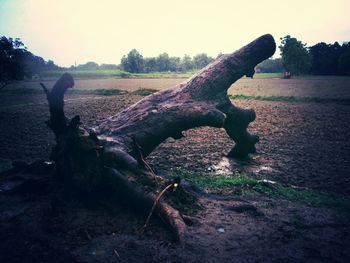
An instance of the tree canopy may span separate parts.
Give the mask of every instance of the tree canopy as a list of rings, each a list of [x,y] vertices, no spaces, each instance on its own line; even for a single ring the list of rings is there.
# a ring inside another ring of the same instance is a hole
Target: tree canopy
[[[281,45],[279,46],[281,53],[283,67],[289,72],[293,75],[299,75],[304,73],[308,73],[311,66],[311,57],[307,49],[305,44],[293,37],[287,35],[281,39]]]
[[[349,67],[347,70],[345,64],[350,63],[350,59],[346,57],[346,52],[349,52],[350,45],[347,43],[345,43],[341,46],[337,41],[333,44],[328,44],[321,42],[313,46],[309,47],[309,51],[312,58],[312,65],[310,71],[311,74],[318,75],[337,75],[349,73]]]
[[[143,57],[136,49],[132,49],[127,55],[122,57],[121,61],[121,65],[124,70],[133,73],[138,73],[143,72],[144,66],[144,61]]]
[[[8,38],[3,35],[0,39],[0,87],[4,85],[11,80],[20,80],[26,78],[30,78],[34,75],[44,70],[49,70],[58,69],[58,66],[54,64],[53,60],[46,61],[41,57],[33,54],[27,50],[22,41],[18,38]]]

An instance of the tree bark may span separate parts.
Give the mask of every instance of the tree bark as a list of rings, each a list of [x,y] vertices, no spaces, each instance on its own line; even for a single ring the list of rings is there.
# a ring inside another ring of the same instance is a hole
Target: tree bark
[[[139,177],[147,178],[151,184],[155,182],[153,190],[157,189],[169,183],[155,175],[144,160],[159,144],[169,137],[176,139],[183,137],[182,132],[196,127],[205,126],[224,128],[229,136],[234,140],[235,145],[228,154],[229,157],[244,158],[249,154],[255,152],[255,145],[258,141],[258,137],[250,134],[247,130],[248,124],[255,119],[255,111],[248,109],[240,109],[232,104],[227,94],[227,89],[237,80],[244,76],[252,77],[256,65],[274,54],[276,47],[273,37],[267,34],[260,37],[246,46],[231,54],[222,56],[195,75],[186,82],[170,89],[161,91],[146,97],[128,108],[105,120],[89,131],[79,128],[80,120],[78,115],[69,121],[65,117],[63,109],[63,97],[66,90],[74,85],[73,78],[68,74],[64,74],[57,82],[51,92],[44,87],[49,103],[51,116],[48,124],[55,134],[57,143],[50,158],[55,161],[58,173],[64,178],[86,189],[103,188],[107,185],[122,198],[129,200],[131,205],[143,211],[149,211],[156,200],[155,194],[145,190],[131,182],[137,181]],[[177,239],[181,239],[185,231],[184,220],[179,212],[164,202],[158,202],[155,211],[173,231]],[[176,187],[179,182],[172,182]]]

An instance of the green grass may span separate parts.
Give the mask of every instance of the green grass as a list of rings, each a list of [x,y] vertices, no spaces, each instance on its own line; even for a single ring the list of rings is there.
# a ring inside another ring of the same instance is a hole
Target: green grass
[[[251,187],[252,187],[258,184],[259,183],[255,180],[247,176],[243,175],[234,175],[230,176],[206,176],[194,177],[193,179],[189,179],[192,181],[196,184],[202,187],[225,189],[230,188],[234,186]]]
[[[141,88],[137,90],[132,92],[131,94],[136,95],[143,96],[147,96],[154,93],[159,91],[160,90],[150,89]]]
[[[235,174],[237,175],[225,176],[196,176],[192,177],[188,175],[181,175],[201,187],[204,187],[213,190],[229,190],[230,194],[245,196],[253,196],[257,195],[266,196],[275,199],[281,199],[309,204],[310,206],[323,207],[342,209],[350,211],[350,197],[346,196],[342,196],[330,193],[322,192],[310,189],[304,189],[284,185],[277,183],[270,183],[266,181],[256,179],[244,174]]]
[[[70,74],[75,78],[102,78],[107,77],[128,78],[183,78],[187,78],[192,76],[193,72],[183,73],[160,72],[150,73],[141,73],[137,74],[135,73],[131,73],[119,70],[57,70],[53,71],[45,71],[40,73],[39,76],[42,79],[55,79],[59,78],[62,74],[66,72]]]
[[[44,71],[39,74],[39,79],[55,79],[59,78],[62,74],[66,72],[70,74],[75,78],[102,78],[106,77],[129,78],[156,78],[154,79],[161,78],[188,78],[198,72],[196,71],[186,72],[182,73],[180,72],[163,72],[141,73],[130,73],[125,71],[119,70],[54,70],[52,71]],[[255,73],[254,78],[258,79],[281,78],[283,74],[279,73]]]
[[[253,77],[255,79],[266,79],[277,78],[281,78],[283,77],[283,73],[255,73]]]
[[[152,73],[146,73],[132,74],[132,77],[135,78],[153,78],[157,79],[157,78],[161,79],[168,78],[186,78],[184,79],[191,77],[196,72],[179,73],[171,72],[156,72]]]
[[[296,102],[309,102],[330,103],[337,103],[346,104],[346,105],[350,104],[350,99],[344,98],[345,99],[339,98],[329,98],[309,97],[288,96],[258,96],[250,95],[237,94],[233,95],[229,95],[230,99],[239,99],[243,100],[250,99],[254,100],[273,101]]]
[[[71,74],[74,78],[93,78],[110,77],[129,78],[133,75],[131,73],[119,70],[57,70],[53,71],[45,71],[40,73],[40,77],[44,79],[55,79],[59,78],[62,74],[67,72],[67,73]]]

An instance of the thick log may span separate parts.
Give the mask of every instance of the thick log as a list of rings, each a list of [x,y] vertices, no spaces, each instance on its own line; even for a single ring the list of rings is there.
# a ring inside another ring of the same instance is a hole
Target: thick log
[[[255,111],[240,109],[232,104],[227,95],[227,89],[237,80],[245,75],[251,77],[254,73],[254,68],[257,64],[273,55],[276,48],[272,35],[264,35],[232,54],[223,56],[216,60],[186,82],[171,89],[161,91],[151,95],[103,122],[94,129],[99,138],[105,142],[105,148],[118,153],[120,158],[126,158],[120,152],[128,153],[135,159],[136,153],[133,148],[133,140],[137,141],[141,148],[144,157],[150,153],[162,142],[168,137],[181,138],[183,131],[200,126],[223,127],[231,138],[236,142],[236,146],[230,151],[229,156],[242,158],[255,151],[255,144],[259,139],[255,136],[250,135],[247,131],[248,124],[255,119]]]
[[[42,85],[47,95],[50,109],[50,119],[47,123],[55,134],[57,144],[52,151],[51,158],[56,164],[58,174],[68,182],[72,183],[90,192],[99,189],[103,192],[115,192],[117,199],[127,199],[130,205],[143,212],[155,207],[154,211],[166,224],[172,231],[177,239],[181,240],[185,232],[185,224],[181,214],[165,202],[158,202],[155,193],[170,182],[157,176],[143,159],[148,155],[161,143],[170,136],[176,139],[183,137],[182,132],[196,127],[205,126],[224,128],[229,136],[235,141],[235,145],[228,155],[232,157],[243,158],[249,154],[255,152],[255,145],[258,141],[258,137],[250,134],[247,130],[248,124],[255,119],[255,112],[251,110],[238,108],[232,104],[227,94],[227,90],[233,83],[244,75],[252,77],[254,73],[254,68],[257,64],[273,55],[276,47],[273,37],[269,35],[264,35],[232,54],[223,56],[216,60],[186,82],[170,89],[161,91],[144,98],[135,104],[102,122],[90,132],[79,127],[80,120],[78,115],[68,122],[64,112],[64,94],[67,89],[73,87],[74,83],[73,78],[68,74],[64,74],[57,82],[51,92]],[[137,184],[138,178],[146,179],[152,187],[147,186],[147,191]],[[178,181],[172,183],[178,191],[184,191]]]

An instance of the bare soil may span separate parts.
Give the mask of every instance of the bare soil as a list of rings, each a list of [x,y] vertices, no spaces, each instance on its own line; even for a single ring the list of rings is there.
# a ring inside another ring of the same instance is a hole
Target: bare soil
[[[175,244],[160,222],[154,220],[145,235],[140,236],[139,232],[145,219],[121,204],[112,204],[103,201],[81,200],[71,193],[67,194],[63,187],[50,178],[28,172],[19,179],[3,174],[0,179],[0,262],[350,262],[350,227],[348,211],[341,211],[330,208],[314,207],[296,202],[259,197],[242,197],[225,194],[204,193],[200,195],[199,201],[203,208],[194,215],[196,223],[190,226],[183,244]],[[168,139],[147,159],[158,173],[175,174],[184,170],[197,175],[231,174],[237,172],[253,173],[258,177],[296,186],[350,196],[349,168],[350,144],[349,138],[350,106],[331,103],[279,102],[267,101],[241,100],[233,102],[239,106],[255,108],[258,119],[252,123],[250,130],[260,136],[256,154],[243,161],[228,160],[224,157],[233,144],[222,129],[202,128],[188,131],[185,138],[178,140]],[[44,95],[6,95],[1,98],[0,113],[0,157],[4,163],[8,160],[19,160],[29,162],[39,159],[47,160],[55,138],[43,122],[49,118]],[[114,114],[141,98],[137,96],[96,97],[71,95],[67,97],[66,110],[68,115],[80,114],[84,125],[93,126],[99,120]]]

